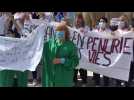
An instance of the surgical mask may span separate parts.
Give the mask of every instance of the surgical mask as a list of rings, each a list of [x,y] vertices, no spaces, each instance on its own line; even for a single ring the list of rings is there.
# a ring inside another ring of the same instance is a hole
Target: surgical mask
[[[103,29],[106,28],[106,23],[102,22],[100,22],[99,25],[99,27]]]
[[[56,39],[64,39],[64,33],[65,35],[64,31],[57,31],[55,35],[56,35]]]
[[[125,27],[125,22],[124,21],[120,21],[118,24],[118,26],[121,30],[122,29]]]
[[[118,28],[118,26],[116,25],[110,25],[110,29],[113,31],[116,31]]]

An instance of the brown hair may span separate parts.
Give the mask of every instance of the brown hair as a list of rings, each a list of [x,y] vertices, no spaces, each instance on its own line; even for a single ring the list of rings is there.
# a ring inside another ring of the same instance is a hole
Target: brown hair
[[[128,21],[128,16],[124,14],[119,17],[119,18],[124,19],[122,20]]]
[[[84,27],[85,25],[85,23],[82,13],[78,13],[75,18],[75,26],[78,27],[77,22],[78,19],[82,19],[81,27]]]
[[[120,19],[124,21],[125,21],[125,28],[128,28],[129,27],[128,16],[124,14],[120,16],[119,19]]]
[[[65,33],[65,40],[69,40],[69,36],[70,34],[66,24],[64,23],[66,22],[63,22],[59,23],[56,27],[56,31],[64,31]]]

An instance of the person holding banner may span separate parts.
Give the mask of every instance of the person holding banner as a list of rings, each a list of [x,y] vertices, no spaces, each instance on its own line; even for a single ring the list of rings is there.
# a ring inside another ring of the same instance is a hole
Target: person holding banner
[[[133,32],[133,30],[129,30],[129,23],[128,23],[128,17],[126,15],[122,15],[119,17],[118,30],[116,32],[119,33],[119,35],[123,36],[122,35],[125,35],[126,33],[128,33],[128,32]],[[124,83],[124,86],[128,87],[131,86],[131,83],[133,78],[134,69],[133,69],[133,56],[132,56],[132,60],[130,65],[130,73],[129,73],[129,79],[128,79],[128,82],[126,82],[116,79],[116,86],[118,86],[121,87],[122,85],[121,83]],[[133,22],[131,23],[131,25],[133,27]],[[133,20],[132,20],[133,21]]]
[[[25,17],[24,22],[24,26],[22,38],[23,36],[24,38],[29,36],[27,35],[30,35],[30,32],[31,34],[34,29],[34,25],[31,20],[30,17],[31,13],[29,12],[25,12],[25,16],[23,17]],[[37,79],[37,71],[35,70],[36,71],[32,71],[33,80],[32,85],[35,86],[36,86],[38,82]]]
[[[112,18],[110,21],[110,28],[112,32],[116,31],[118,28],[118,22],[119,18]]]
[[[118,28],[116,32],[120,34],[118,35],[122,35],[126,33],[127,31],[128,33],[128,19],[126,15],[123,15],[119,17]],[[116,86],[121,87],[122,85],[121,86],[122,81],[118,79],[116,79]],[[127,82],[124,83],[127,84]]]
[[[20,38],[22,37],[23,33],[24,26],[25,14],[24,12],[16,12],[14,15],[14,22],[13,29],[15,32],[16,33],[17,33],[15,37]]]
[[[102,17],[99,19],[98,28],[96,30],[92,30],[96,32],[107,33],[111,33],[111,31],[108,27],[108,21],[106,17]],[[97,88],[100,84],[100,74],[94,73],[93,74],[93,78],[95,82],[95,86],[96,84]],[[105,76],[103,76],[104,86],[108,86],[109,84],[109,78]]]
[[[117,32],[118,32],[122,35],[123,35],[129,31],[129,27],[128,18],[126,15],[123,15],[119,17],[118,28]]]
[[[0,87],[27,87],[27,71],[24,72],[12,70],[3,70],[1,71],[0,72]],[[11,33],[14,35],[8,35],[14,37],[16,36],[14,34],[16,33]],[[11,20],[13,18],[10,18],[11,17],[13,16],[9,16],[9,17],[11,22],[12,21],[14,20]]]
[[[42,79],[42,86],[45,87],[70,87],[74,86],[73,78],[74,74],[74,70],[77,65],[78,65],[79,61],[77,51],[77,49],[72,41],[69,40],[69,31],[65,23],[59,23],[56,28],[55,37],[51,38],[49,41],[44,44],[43,57],[42,62],[43,62]]]
[[[84,19],[82,14],[80,13],[76,16],[75,21],[75,28],[79,30],[81,30],[79,31],[83,33],[84,34],[88,32],[86,31],[88,31],[86,26],[85,25]],[[74,81],[77,83],[77,78],[78,70],[80,72],[80,76],[82,80],[83,85],[82,85],[84,88],[87,82],[87,70],[80,68],[82,69],[75,69]]]

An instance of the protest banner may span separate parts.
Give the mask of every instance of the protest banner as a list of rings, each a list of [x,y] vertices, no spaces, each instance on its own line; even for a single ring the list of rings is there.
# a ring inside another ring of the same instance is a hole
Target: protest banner
[[[48,36],[53,36],[54,34],[54,27],[56,23],[48,23],[42,20],[32,20],[33,25],[35,25],[36,26],[28,36],[24,38],[20,38],[6,37],[0,36],[0,70],[11,70],[26,71],[24,70],[34,71],[41,60],[43,49],[43,44],[48,40]]]
[[[91,71],[97,73],[113,78],[122,80],[127,81],[128,81],[130,69],[130,64],[132,60],[133,38],[133,37],[129,36],[133,33],[129,33],[123,36],[118,37],[110,35],[110,34],[111,33],[102,34],[104,33],[98,33],[92,32],[86,33],[89,35],[84,35],[81,33],[73,29],[71,33],[71,40],[75,43],[78,48],[78,52],[80,60],[80,62],[78,68],[83,68]]]
[[[44,25],[40,25],[37,29],[33,30],[33,32],[26,38],[20,38],[4,37],[0,36],[0,70],[14,70],[23,71],[27,70],[34,71],[39,63],[41,59],[42,55],[44,39],[44,35],[43,30],[45,28]]]

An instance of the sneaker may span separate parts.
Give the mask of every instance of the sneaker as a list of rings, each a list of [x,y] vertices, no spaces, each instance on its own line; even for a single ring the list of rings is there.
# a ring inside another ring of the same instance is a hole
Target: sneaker
[[[37,79],[34,79],[32,83],[33,86],[36,86],[38,83]]]

